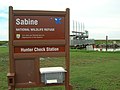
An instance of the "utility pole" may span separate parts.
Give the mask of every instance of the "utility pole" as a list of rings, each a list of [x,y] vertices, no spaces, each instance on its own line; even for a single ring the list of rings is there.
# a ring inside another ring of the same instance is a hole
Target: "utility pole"
[[[108,44],[108,36],[106,36],[106,50],[107,52]]]

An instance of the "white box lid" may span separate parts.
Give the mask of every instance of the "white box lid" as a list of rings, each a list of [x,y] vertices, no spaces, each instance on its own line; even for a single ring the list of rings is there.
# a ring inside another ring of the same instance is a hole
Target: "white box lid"
[[[47,67],[45,68],[40,68],[40,72],[41,74],[45,73],[49,73],[60,72],[68,72],[62,67]]]

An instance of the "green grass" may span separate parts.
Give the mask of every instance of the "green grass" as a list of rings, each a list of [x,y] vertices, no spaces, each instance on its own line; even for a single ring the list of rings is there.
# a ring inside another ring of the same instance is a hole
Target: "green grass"
[[[73,87],[73,90],[87,90],[91,88],[94,88],[98,90],[120,90],[120,52],[103,52],[87,51],[75,50],[71,50],[70,55],[71,60],[70,77],[71,83]],[[7,90],[7,80],[6,75],[8,71],[8,48],[3,47],[5,48],[0,47],[0,90]],[[48,62],[44,62],[44,60],[42,61],[42,65],[44,66],[48,65],[51,66],[52,64],[52,62],[57,65],[62,64],[63,61],[56,58],[55,58],[53,62],[49,57]],[[47,87],[41,88],[37,87],[39,88],[34,88],[34,89],[35,90],[64,90],[64,87]],[[17,90],[33,90],[33,89],[16,89]]]
[[[81,51],[83,52],[78,51],[76,52],[71,52],[71,59],[72,57],[71,65],[72,63],[71,68],[71,76],[72,74],[71,79],[72,85],[73,85],[75,90],[79,90],[78,88],[80,88],[80,90],[87,90],[85,89],[91,88],[95,88],[99,90],[120,90],[120,69],[119,71],[120,67],[120,54],[119,52],[115,53],[106,52],[108,53],[102,52],[87,52]]]
[[[7,77],[6,77],[8,70],[8,48],[4,47],[0,47],[0,90],[7,90]]]

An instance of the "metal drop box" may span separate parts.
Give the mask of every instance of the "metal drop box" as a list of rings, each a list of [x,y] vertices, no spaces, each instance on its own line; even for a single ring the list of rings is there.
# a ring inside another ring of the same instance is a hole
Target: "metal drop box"
[[[66,70],[62,67],[49,67],[45,68],[40,68],[41,78],[41,82],[45,83],[46,84],[59,83],[63,83],[65,79],[65,74]]]

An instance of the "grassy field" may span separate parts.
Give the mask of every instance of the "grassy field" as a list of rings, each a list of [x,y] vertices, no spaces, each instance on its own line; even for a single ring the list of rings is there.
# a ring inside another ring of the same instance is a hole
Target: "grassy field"
[[[70,55],[71,61],[70,76],[71,83],[73,86],[73,90],[92,90],[92,88],[96,89],[97,90],[120,90],[120,52],[103,52],[87,51],[75,50],[71,50]],[[7,90],[7,80],[6,75],[8,71],[8,48],[4,47],[0,47],[0,90]],[[18,90],[64,90],[64,87],[44,87],[46,88],[42,88],[26,89],[15,89]],[[59,64],[62,64],[63,62],[62,60],[58,60],[56,59],[53,61],[49,59],[48,58],[48,62],[46,64],[43,60],[42,64],[45,66],[46,65],[51,66],[51,62],[55,62],[53,63],[57,65]]]

